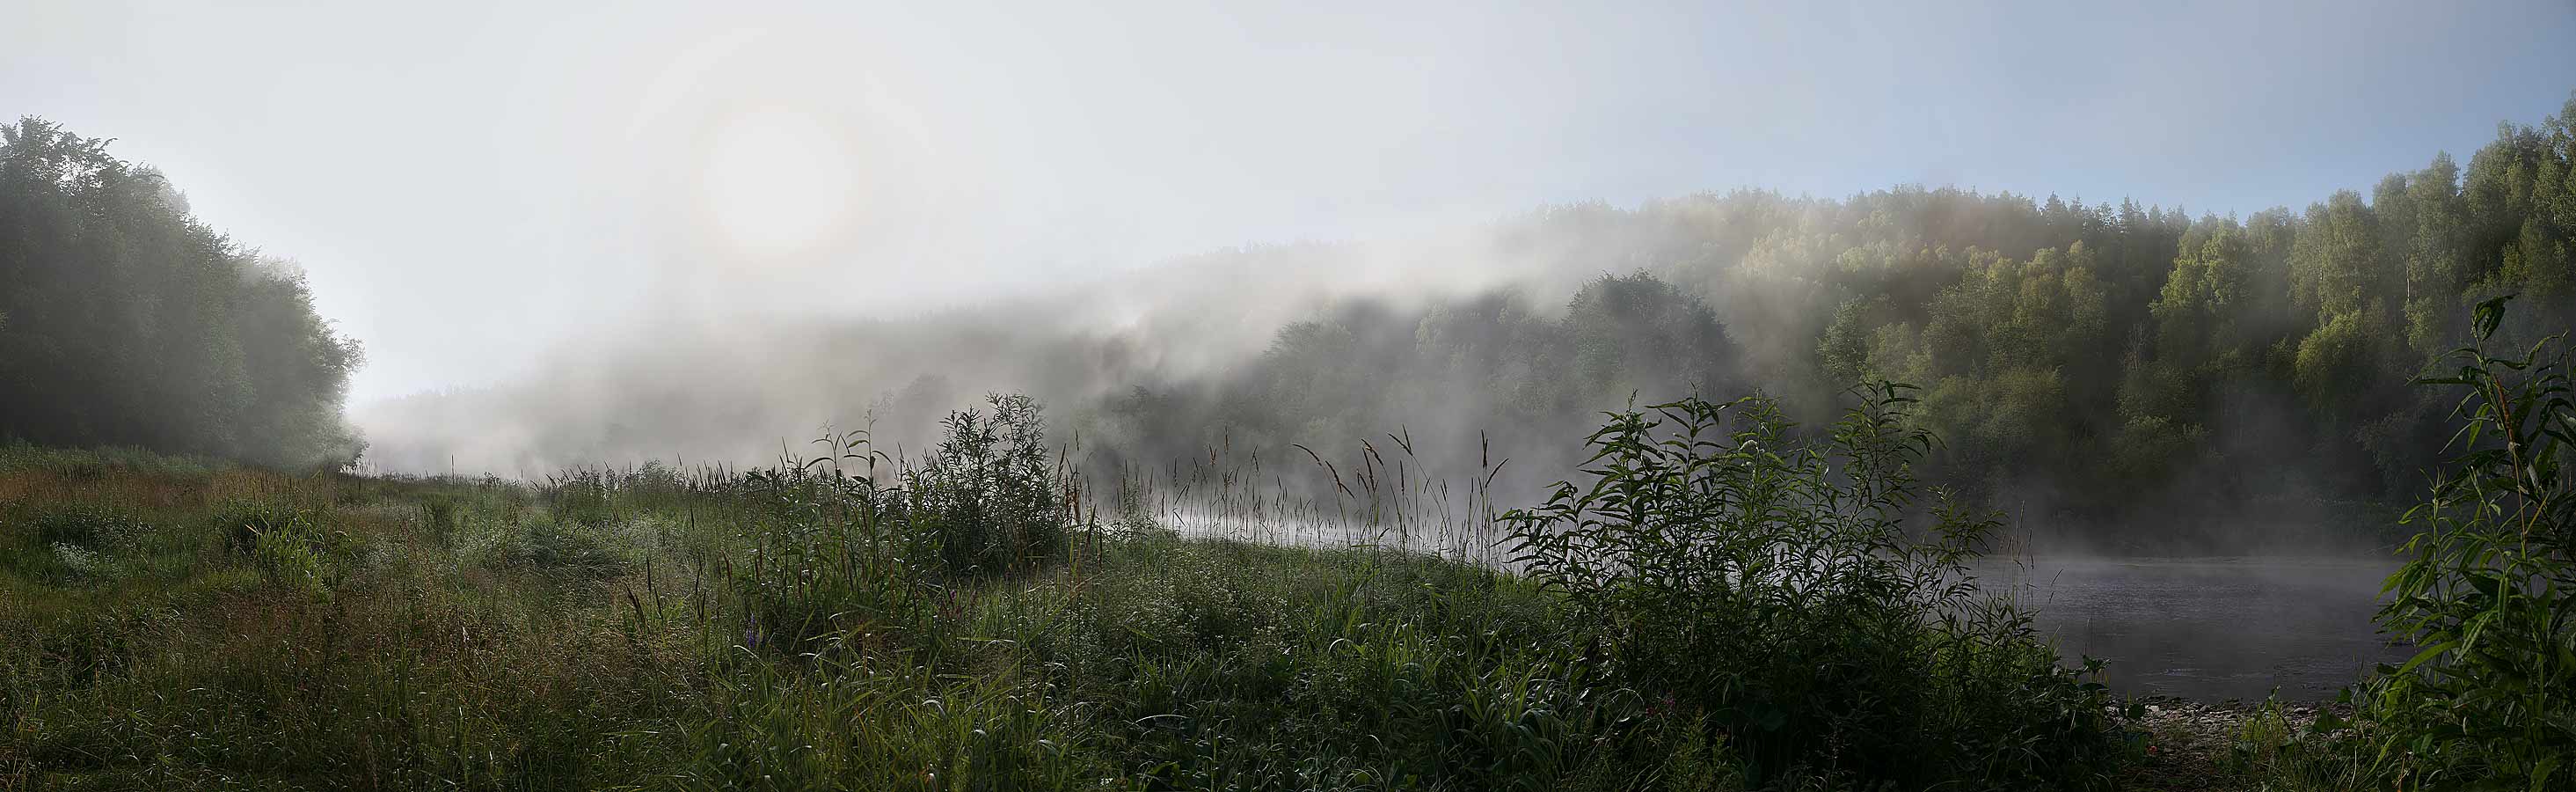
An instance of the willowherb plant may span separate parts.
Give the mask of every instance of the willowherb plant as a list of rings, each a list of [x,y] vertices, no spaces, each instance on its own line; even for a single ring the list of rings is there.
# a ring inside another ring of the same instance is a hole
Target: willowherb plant
[[[2109,759],[2103,689],[2055,666],[2055,654],[2033,640],[2026,619],[1976,592],[1964,564],[1996,522],[1941,501],[1927,526],[1909,526],[1919,494],[1909,466],[1929,450],[1933,438],[1908,422],[1909,385],[1881,383],[1854,390],[1861,401],[1822,437],[1799,437],[1771,398],[1756,396],[1717,404],[1696,397],[1613,414],[1588,440],[1587,486],[1562,481],[1545,504],[1504,514],[1517,565],[1576,608],[1584,654],[1640,693],[1729,736],[1757,782],[1781,782],[1815,772],[1921,785],[1970,776],[1992,786],[2068,785],[2096,780]],[[2016,754],[2004,745],[2062,745],[2063,755]],[[2054,728],[2064,740],[2023,740]],[[2039,707],[1989,706],[1984,699]]]
[[[2465,390],[2454,414],[2465,422],[2452,441],[2461,453],[2406,521],[2424,527],[2402,551],[2410,560],[2384,586],[2389,598],[2378,618],[2385,629],[2423,648],[2410,661],[2382,672],[2356,689],[2356,722],[2323,719],[2314,730],[2347,752],[2343,763],[2310,761],[2293,766],[2311,781],[2415,789],[2558,789],[2576,773],[2576,632],[2576,463],[2576,384],[2563,334],[2548,337],[2519,352],[2490,353],[2508,298],[2495,298],[2475,307],[2472,345],[2455,351],[2456,371],[2418,381]]]
[[[1040,406],[1026,395],[990,395],[991,415],[973,409],[953,412],[943,422],[947,435],[935,453],[904,474],[910,530],[937,543],[936,553],[944,571],[953,574],[991,574],[1019,570],[1054,559],[1066,549],[1069,518],[1045,444]]]

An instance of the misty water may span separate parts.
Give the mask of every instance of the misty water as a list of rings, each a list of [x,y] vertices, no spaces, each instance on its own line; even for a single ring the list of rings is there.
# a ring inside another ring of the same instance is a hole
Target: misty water
[[[2110,660],[2106,681],[2123,694],[2175,696],[2203,701],[2258,700],[2276,691],[2287,700],[2326,700],[2377,662],[2402,662],[2408,653],[2377,633],[2373,620],[2379,587],[2397,564],[2387,559],[2276,557],[2050,557],[1984,564],[1978,571],[1991,588],[2009,583],[2070,661],[2086,655]]]
[[[2402,663],[2411,653],[2378,632],[2374,619],[2381,584],[2399,565],[2391,557],[2277,556],[2048,556],[1986,559],[1971,566],[1983,589],[2013,598],[2028,610],[2071,666],[2087,656],[2108,660],[2105,681],[2122,694],[2170,696],[2205,702],[2256,701],[2275,694],[2288,701],[2327,701],[2378,663]],[[1479,545],[1478,540],[1417,534],[1400,543],[1390,536],[1363,536],[1324,524],[1267,524],[1175,510],[1164,519],[1189,534],[1275,544],[1334,547],[1362,544],[1396,544],[1483,563],[1495,563],[1491,555],[1457,554],[1457,548]]]

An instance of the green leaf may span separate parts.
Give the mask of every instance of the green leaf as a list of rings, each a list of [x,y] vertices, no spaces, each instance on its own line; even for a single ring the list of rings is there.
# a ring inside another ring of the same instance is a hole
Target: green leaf
[[[2507,302],[2514,298],[2516,294],[2507,294],[2479,302],[2473,310],[2473,325],[2475,338],[2481,341],[2489,339],[2500,325]]]
[[[2409,673],[2419,666],[2444,653],[2459,646],[2459,641],[2446,641],[2426,648],[2421,651],[2401,666],[2386,672],[2386,675],[2394,676]],[[2387,668],[2384,664],[2381,668]]]

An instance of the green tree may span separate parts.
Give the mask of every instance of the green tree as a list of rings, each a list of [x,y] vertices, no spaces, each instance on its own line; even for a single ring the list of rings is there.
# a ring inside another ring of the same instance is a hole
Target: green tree
[[[277,465],[346,463],[361,447],[340,416],[345,382],[361,360],[359,344],[338,334],[315,312],[302,277],[288,268],[264,264],[191,217],[184,197],[158,172],[113,158],[104,140],[79,137],[38,118],[0,128],[0,314],[8,317],[0,348],[0,420],[0,438],[59,445],[133,445],[171,451],[218,455]]]

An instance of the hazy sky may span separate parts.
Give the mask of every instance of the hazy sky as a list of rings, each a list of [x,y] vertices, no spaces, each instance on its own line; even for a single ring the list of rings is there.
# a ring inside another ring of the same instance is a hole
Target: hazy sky
[[[912,311],[984,289],[1019,289],[1235,244],[1402,235],[1576,200],[1621,203],[1748,185],[1829,197],[1911,182],[2239,212],[2311,201],[2491,140],[2497,121],[2538,122],[2576,89],[2576,2],[2314,2],[1746,4],[1199,3],[970,7],[964,4],[528,3],[284,4],[13,0],[0,9],[0,114],[50,117],[170,173],[203,218],[243,242],[305,265],[323,311],[369,347],[354,400],[494,381],[563,342],[775,314]]]

